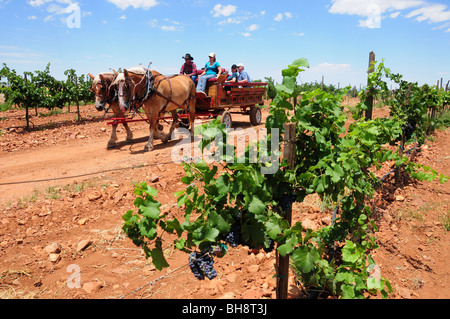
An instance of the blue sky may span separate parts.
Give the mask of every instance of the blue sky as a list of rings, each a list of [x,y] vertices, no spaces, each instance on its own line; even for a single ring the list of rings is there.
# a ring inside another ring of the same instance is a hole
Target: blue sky
[[[366,84],[369,51],[375,51],[377,61],[383,59],[392,72],[404,74],[405,80],[433,84],[442,77],[445,83],[450,79],[450,0],[317,0],[313,1],[295,0],[264,1],[188,0],[175,1],[158,0],[0,0],[0,61],[19,72],[41,70],[50,62],[52,75],[63,80],[65,70],[73,68],[80,74],[105,72],[111,69],[125,68],[152,63],[152,68],[164,74],[178,73],[186,53],[191,53],[199,67],[207,62],[209,52],[216,52],[220,65],[229,69],[233,63],[244,63],[247,72],[255,79],[274,78],[277,82],[281,82],[281,70],[298,58],[306,57],[312,67],[300,75],[300,82],[321,81],[323,75],[326,83],[343,86],[350,84],[358,87]]]

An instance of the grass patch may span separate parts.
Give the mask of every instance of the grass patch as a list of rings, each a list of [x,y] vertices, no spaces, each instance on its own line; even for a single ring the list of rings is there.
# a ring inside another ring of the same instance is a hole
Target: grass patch
[[[42,117],[46,117],[62,114],[63,112],[63,110],[61,109],[52,109],[47,113],[38,112],[40,113],[38,114]]]
[[[443,224],[444,229],[447,231],[449,231],[450,229],[450,211],[447,211],[447,213],[440,216],[440,220]]]
[[[53,186],[50,186],[46,188],[46,194],[48,199],[56,199],[54,200],[60,199],[62,195],[61,192],[61,188]]]
[[[22,197],[17,200],[17,204],[22,207],[27,207],[29,203],[34,202],[37,200],[40,194],[41,193],[37,190],[34,190],[33,193],[27,196]]]

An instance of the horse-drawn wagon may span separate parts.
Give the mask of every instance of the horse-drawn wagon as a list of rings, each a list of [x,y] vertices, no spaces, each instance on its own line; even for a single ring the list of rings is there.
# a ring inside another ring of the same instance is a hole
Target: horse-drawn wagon
[[[93,80],[92,90],[96,96],[96,108],[101,111],[107,103],[113,111],[115,116],[106,123],[112,125],[113,131],[107,147],[114,147],[117,139],[115,132],[118,125],[123,124],[127,130],[127,141],[132,140],[132,135],[127,125],[132,122],[147,121],[150,125],[150,137],[145,149],[152,149],[153,134],[165,142],[169,139],[173,130],[180,119],[191,127],[193,134],[193,123],[196,118],[205,119],[211,119],[221,117],[221,120],[229,129],[232,125],[231,113],[240,113],[249,114],[251,125],[257,125],[261,123],[262,116],[259,104],[263,104],[267,83],[260,82],[240,84],[225,83],[227,71],[217,78],[209,80],[206,87],[206,94],[195,90],[195,85],[191,79],[184,75],[165,76],[157,72],[142,68],[133,68],[120,74],[116,72],[100,74],[96,77],[90,75]],[[158,121],[172,119],[172,125],[168,135],[163,134],[158,125]],[[147,118],[135,119],[134,115],[140,112],[141,107],[144,111]],[[131,116],[125,117],[125,109],[129,109]],[[173,116],[165,116],[168,111]]]

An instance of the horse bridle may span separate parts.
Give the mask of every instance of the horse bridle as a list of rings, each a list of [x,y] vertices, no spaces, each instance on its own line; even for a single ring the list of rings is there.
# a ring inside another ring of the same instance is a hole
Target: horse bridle
[[[100,94],[97,94],[93,89],[91,85],[90,92],[94,93],[96,98],[100,98],[100,103],[104,103],[111,104],[117,97],[117,93],[115,93],[113,97],[108,99],[104,97],[106,96],[105,95],[109,97],[111,96],[110,91],[113,85],[107,85],[106,81],[102,80],[101,80],[100,84],[101,84]],[[101,94],[102,91],[106,91],[106,94]],[[115,81],[113,79],[112,83]],[[98,84],[99,83],[95,84],[98,85]]]

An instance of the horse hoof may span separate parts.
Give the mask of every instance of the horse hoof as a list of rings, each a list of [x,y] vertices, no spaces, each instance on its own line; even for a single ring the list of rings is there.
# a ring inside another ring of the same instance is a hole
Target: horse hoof
[[[148,146],[148,145],[144,147],[144,151],[146,152],[153,151],[154,147],[152,146]]]
[[[117,144],[108,144],[107,147],[107,149],[112,149],[116,148]]]

